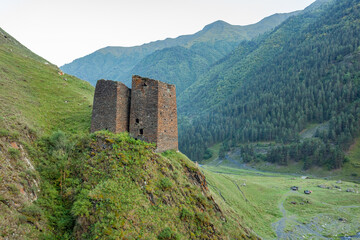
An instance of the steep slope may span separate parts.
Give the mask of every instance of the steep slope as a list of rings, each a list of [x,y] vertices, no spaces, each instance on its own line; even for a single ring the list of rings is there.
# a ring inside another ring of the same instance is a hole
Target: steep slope
[[[127,133],[115,135],[107,132],[99,132],[93,135],[80,138],[70,139],[61,133],[56,133],[41,143],[44,154],[39,166],[40,173],[45,176],[52,189],[47,191],[50,195],[38,201],[41,208],[48,209],[52,219],[51,225],[59,236],[72,236],[78,239],[138,239],[215,239],[256,238],[253,233],[245,229],[235,216],[231,216],[230,212],[222,212],[211,196],[204,176],[194,164],[182,154],[171,151],[166,152],[161,155],[154,153],[155,146],[129,137]],[[63,201],[57,205],[52,204],[58,199]],[[74,146],[71,150],[67,147],[69,144]],[[61,158],[59,153],[64,154],[66,158]]]
[[[173,39],[167,39],[133,47],[107,47],[99,50],[89,55],[74,61],[61,67],[63,71],[86,80],[95,85],[96,81],[103,78],[121,81],[129,85],[128,76],[134,74],[140,74],[134,71],[141,67],[133,68],[137,65],[147,56],[159,50],[179,46],[189,48],[197,44],[196,49],[203,53],[202,48],[203,43],[207,50],[211,50],[211,54],[206,54],[205,59],[211,63],[226,55],[238,44],[243,40],[252,38],[266,31],[270,30],[276,26],[282,21],[295,13],[277,14],[269,17],[263,20],[258,23],[247,26],[236,26],[220,21],[215,22],[206,26],[200,31],[194,34],[181,36]],[[163,79],[163,75],[155,75],[157,79]],[[156,67],[149,71],[156,72]],[[167,61],[174,61],[171,59],[164,59]]]
[[[93,88],[86,82],[67,75],[62,75],[60,69],[28,50],[1,29],[0,39],[5,41],[0,41],[0,77],[1,85],[0,92],[1,104],[0,109],[2,116],[1,123],[8,127],[16,126],[17,121],[35,131],[44,132],[48,132],[52,129],[57,128],[71,130],[78,130],[88,128],[88,126],[82,126],[83,119],[90,119]],[[80,117],[77,119],[71,114],[76,114]]]
[[[32,53],[1,29],[0,32],[0,167],[0,239],[100,239],[134,238],[157,239],[232,239],[240,237],[246,239],[256,238],[255,234],[245,228],[236,215],[231,215],[230,211],[222,211],[213,199],[209,190],[204,176],[195,165],[181,153],[171,152],[160,154],[154,152],[155,145],[134,140],[125,133],[117,135],[106,132],[89,134],[91,108],[94,88],[86,82],[62,73],[58,68]]]
[[[359,60],[359,1],[345,1],[329,1],[316,7],[312,6],[302,14],[289,19],[269,34],[254,41],[243,43],[239,48],[213,68],[182,94],[179,99],[180,111],[187,114],[188,123],[184,119],[180,132],[181,149],[193,159],[201,160],[207,146],[225,141],[224,147],[235,146],[241,143],[264,141],[276,141],[282,144],[280,148],[275,148],[266,155],[259,158],[286,165],[288,161],[303,161],[305,169],[315,165],[331,168],[340,168],[345,160],[344,151],[359,132],[359,81],[360,71]],[[302,140],[298,134],[311,123],[326,123],[330,124],[316,133],[315,138]],[[249,154],[255,159],[258,155],[249,148]],[[198,119],[195,114],[203,113]]]
[[[41,177],[35,169],[35,163],[30,154],[34,151],[33,145],[38,136],[56,129],[62,129],[66,131],[77,131],[81,132],[88,129],[90,117],[93,87],[88,83],[67,75],[60,76],[58,68],[36,55],[26,48],[0,28],[0,156],[0,238],[23,239],[36,239],[41,234],[48,233],[48,226],[42,210],[34,203],[39,198],[41,185]]]
[[[207,73],[202,76],[188,89],[184,95],[179,98],[180,112],[185,114],[190,113],[187,109],[187,106],[193,106],[194,102],[200,107],[190,108],[195,112],[203,109],[207,109],[214,105],[219,103],[233,93],[238,89],[242,88],[241,79],[251,78],[253,74],[258,74],[262,69],[272,63],[274,57],[277,53],[281,53],[285,51],[290,51],[295,45],[292,41],[296,41],[293,38],[297,37],[297,41],[303,40],[295,35],[307,31],[308,31],[317,21],[321,14],[325,12],[324,8],[333,1],[331,0],[325,0],[323,1],[317,1],[303,11],[298,13],[298,15],[291,18],[281,25],[274,29],[274,31],[259,37],[253,41],[242,41],[238,47],[232,52],[215,64]],[[292,46],[282,45],[292,43]],[[262,71],[263,75],[268,73]],[[276,56],[278,60],[281,57]]]

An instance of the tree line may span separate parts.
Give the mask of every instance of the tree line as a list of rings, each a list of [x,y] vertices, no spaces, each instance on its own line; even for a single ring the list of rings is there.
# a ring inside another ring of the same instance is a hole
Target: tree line
[[[356,0],[336,1],[334,5],[316,14],[309,12],[290,19],[266,36],[258,38],[251,43],[245,43],[241,46],[250,46],[249,54],[260,49],[262,55],[256,54],[257,58],[252,60],[252,65],[248,65],[249,70],[244,74],[241,69],[237,69],[244,57],[237,61],[233,61],[240,58],[229,57],[221,61],[230,61],[225,65],[234,67],[218,71],[226,71],[227,78],[234,83],[238,83],[239,87],[231,90],[228,98],[212,107],[197,117],[182,117],[180,128],[180,149],[192,159],[198,161],[202,160],[208,147],[219,142],[230,142],[233,146],[260,141],[274,141],[282,145],[270,151],[265,160],[282,164],[291,159],[304,162],[304,169],[316,165],[339,169],[345,160],[344,152],[359,134],[360,92],[359,84],[360,76],[360,67],[358,63],[360,58],[360,25],[358,21],[360,14],[357,1]],[[323,123],[329,121],[328,128],[316,133],[315,139],[302,141],[298,135],[310,123]]]

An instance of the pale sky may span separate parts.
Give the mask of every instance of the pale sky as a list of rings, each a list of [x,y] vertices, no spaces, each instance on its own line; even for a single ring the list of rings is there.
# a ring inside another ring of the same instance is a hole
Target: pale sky
[[[276,13],[290,12],[303,9],[316,0],[0,0],[0,27],[38,55],[59,66],[86,55],[106,46],[134,46],[153,41],[188,34],[192,34],[202,29],[206,25],[217,20],[223,20],[234,25],[246,25],[258,22],[263,18]]]

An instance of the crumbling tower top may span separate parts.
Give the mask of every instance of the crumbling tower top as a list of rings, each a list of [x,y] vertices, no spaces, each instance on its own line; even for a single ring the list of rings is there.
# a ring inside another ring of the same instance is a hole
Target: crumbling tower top
[[[94,97],[93,109],[92,113],[91,132],[93,132],[105,129],[116,133],[127,131],[129,131],[129,122],[130,104],[130,100],[131,90],[121,82],[117,82],[109,80],[99,80],[97,82]]]

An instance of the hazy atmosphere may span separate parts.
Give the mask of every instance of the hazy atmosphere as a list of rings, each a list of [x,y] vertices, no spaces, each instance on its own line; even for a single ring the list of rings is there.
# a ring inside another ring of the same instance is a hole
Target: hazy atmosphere
[[[360,0],[182,0],[134,0],[126,2],[122,0],[0,0],[0,240],[46,239],[50,240],[117,239],[196,240],[205,239],[259,239],[276,240],[294,239],[345,240],[360,239]]]
[[[315,0],[275,0],[271,1],[259,0],[250,1],[240,0],[201,0],[193,1],[187,0],[183,1],[175,0],[168,1],[160,0],[147,1],[143,0],[129,1],[101,0],[65,0],[61,1],[33,0],[0,0],[0,17],[1,27],[31,50],[55,64],[62,65],[92,52],[100,48],[108,46],[129,46],[140,45],[148,42],[186,34],[191,34],[202,29],[206,25],[217,20],[223,20],[234,25],[246,25],[254,23],[271,14],[289,12],[303,9]]]

